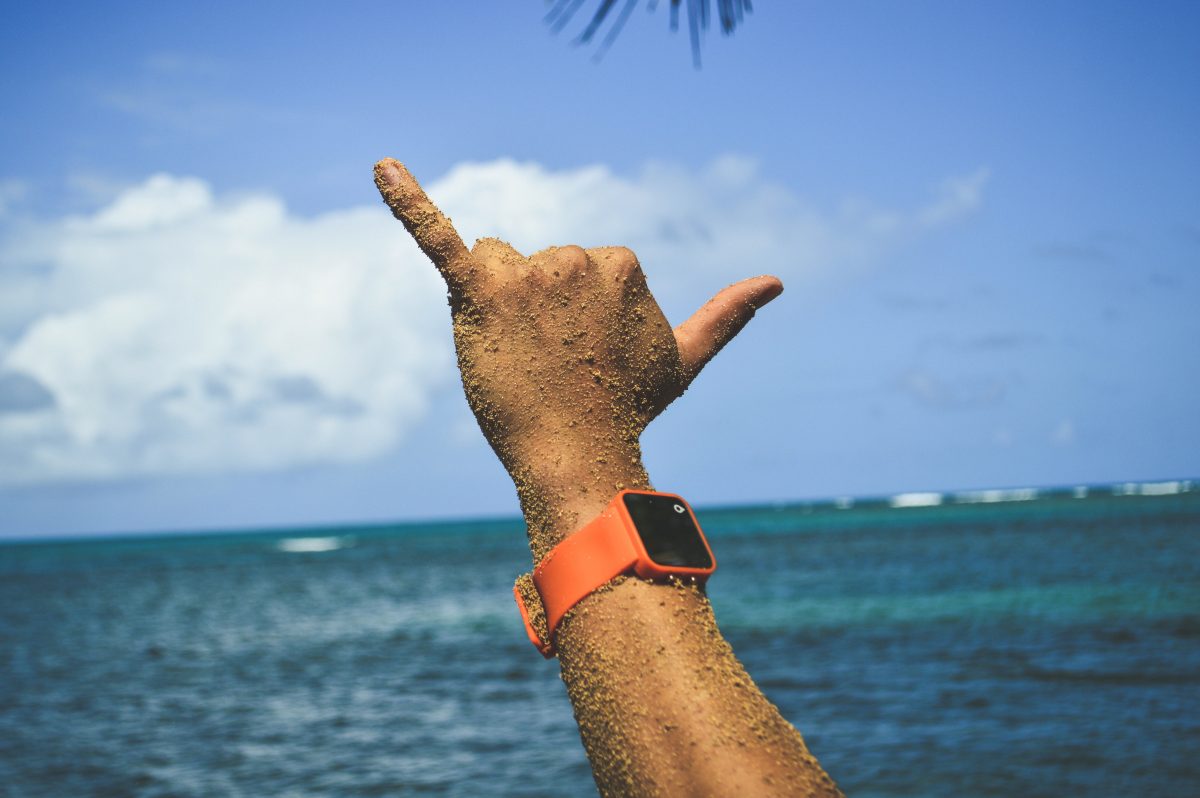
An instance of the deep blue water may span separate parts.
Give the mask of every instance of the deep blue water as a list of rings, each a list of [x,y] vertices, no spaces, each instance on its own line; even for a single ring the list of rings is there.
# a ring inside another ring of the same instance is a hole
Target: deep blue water
[[[595,792],[555,663],[542,660],[527,642],[511,598],[511,579],[529,564],[519,521],[0,545],[0,796],[263,796],[450,795],[577,796]],[[1200,795],[1200,491],[1166,496],[1061,495],[1030,501],[906,508],[805,506],[700,511],[720,564],[709,590],[723,630],[763,690],[802,731],[827,769],[851,796],[967,796]]]

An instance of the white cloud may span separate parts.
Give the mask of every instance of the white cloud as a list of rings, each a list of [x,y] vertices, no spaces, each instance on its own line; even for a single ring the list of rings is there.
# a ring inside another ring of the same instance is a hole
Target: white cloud
[[[201,54],[167,50],[153,53],[144,59],[143,64],[144,70],[149,73],[172,76],[183,75],[201,77],[227,77],[231,72],[229,65],[213,57]]]
[[[942,182],[937,200],[925,207],[917,214],[917,218],[924,227],[936,227],[977,209],[982,202],[984,189],[990,176],[990,170],[982,168],[968,175],[950,178]]]
[[[12,220],[0,230],[0,483],[254,469],[367,459],[391,449],[422,419],[433,392],[454,378],[444,294],[436,274],[380,204],[306,218],[296,217],[273,195],[218,197],[204,180],[159,174],[118,194],[90,215],[38,221]],[[773,271],[785,278],[868,260],[902,236],[950,221],[976,207],[983,177],[954,181],[929,206],[893,213],[860,203],[826,213],[764,179],[746,159],[724,158],[697,174],[672,166],[650,165],[634,177],[622,177],[601,166],[559,171],[507,160],[461,165],[428,187],[470,243],[476,236],[499,235],[527,252],[552,244],[625,244],[638,252],[657,291],[690,294],[754,273]]]
[[[24,182],[16,180],[0,180],[0,220],[8,214],[10,207],[17,205],[27,194],[28,187]]]
[[[13,287],[37,307],[9,308],[0,325],[13,339],[0,356],[0,387],[9,386],[15,396],[0,398],[0,482],[17,482],[241,469],[270,469],[300,464],[363,459],[390,449],[423,414],[431,390],[453,375],[441,288],[436,274],[381,207],[365,207],[304,219],[290,215],[278,200],[263,195],[222,201],[202,181],[159,175],[123,193],[91,216],[24,225],[9,231],[0,247],[0,292]]]
[[[1007,390],[1006,382],[999,377],[982,375],[959,375],[950,378],[941,376],[925,368],[911,368],[900,374],[895,383],[899,390],[926,406],[937,409],[950,410],[972,409],[995,404],[1003,400]]]
[[[733,279],[764,272],[806,276],[870,259],[902,236],[953,221],[977,208],[987,176],[987,170],[944,181],[931,202],[912,211],[889,211],[861,201],[845,203],[835,212],[822,211],[761,175],[755,161],[727,155],[697,174],[673,165],[651,164],[634,177],[617,176],[604,165],[554,172],[535,164],[508,160],[460,164],[436,185],[436,194],[466,239],[492,234],[510,241],[525,253],[553,244],[607,245],[618,242],[637,252],[656,289],[664,283],[716,276]]]

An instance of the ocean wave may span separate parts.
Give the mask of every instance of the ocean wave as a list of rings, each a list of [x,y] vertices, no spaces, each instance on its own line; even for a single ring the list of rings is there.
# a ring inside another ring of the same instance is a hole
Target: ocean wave
[[[354,538],[350,536],[331,536],[327,537],[311,537],[289,538],[278,541],[275,547],[280,551],[290,553],[315,553],[333,551],[354,545]]]
[[[1132,482],[1115,485],[1113,489],[1113,495],[1119,495],[1163,496],[1189,492],[1193,485],[1190,480],[1176,481],[1170,481],[1136,483]]]
[[[1034,488],[1016,488],[1014,489],[994,489],[958,492],[954,496],[954,502],[960,504],[987,503],[1036,500],[1039,496],[1039,491]]]
[[[891,497],[889,501],[891,507],[896,508],[921,507],[937,506],[943,503],[943,494],[936,492],[912,492],[908,493],[897,494]]]

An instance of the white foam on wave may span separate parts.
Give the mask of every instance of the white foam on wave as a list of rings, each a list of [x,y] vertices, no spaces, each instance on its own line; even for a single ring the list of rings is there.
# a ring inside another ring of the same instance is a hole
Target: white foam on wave
[[[1181,482],[1177,481],[1164,481],[1166,482],[1146,483],[1142,483],[1139,487],[1140,494],[1144,496],[1173,495],[1182,492],[1183,486]]]
[[[964,503],[968,504],[1022,501],[1028,501],[1037,499],[1039,494],[1038,490],[1033,488],[1017,488],[1013,489],[995,489],[959,492],[955,494],[954,499],[955,503]]]
[[[290,553],[312,553],[333,551],[353,545],[353,538],[348,536],[335,536],[331,537],[313,537],[291,538],[280,540],[277,544],[278,550]]]
[[[1167,481],[1138,483],[1130,482],[1114,485],[1112,489],[1113,496],[1164,496],[1190,492],[1194,486],[1191,480],[1173,480]]]
[[[937,506],[943,503],[943,494],[936,492],[913,492],[909,493],[896,494],[890,498],[890,505],[894,508],[901,508]]]
[[[970,504],[1031,501],[1041,498],[1043,494],[1038,488],[1024,487],[962,491],[945,494],[937,492],[909,492],[892,495],[888,501],[892,508],[926,507],[937,506],[947,502],[953,504]],[[1154,482],[1130,482],[1111,484],[1111,494],[1115,496],[1167,496],[1200,490],[1200,480],[1171,480]],[[1077,485],[1070,490],[1070,495],[1077,499],[1085,499],[1096,490],[1086,485]],[[850,497],[839,497],[832,502],[837,508],[844,509],[854,506],[854,499]],[[1051,495],[1058,495],[1063,489],[1051,489]]]

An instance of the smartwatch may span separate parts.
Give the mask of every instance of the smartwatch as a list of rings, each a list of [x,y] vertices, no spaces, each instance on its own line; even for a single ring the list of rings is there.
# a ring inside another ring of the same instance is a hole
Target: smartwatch
[[[681,579],[703,584],[716,569],[716,561],[692,510],[685,500],[675,494],[636,490],[621,490],[600,515],[562,541],[537,565],[532,574],[532,591],[528,589],[530,580],[522,577],[514,587],[514,595],[530,641],[547,659],[555,655],[554,638],[558,627],[566,613],[584,598],[620,575],[631,574],[650,580]],[[539,598],[541,607],[529,606]]]

